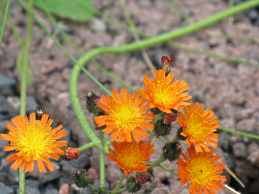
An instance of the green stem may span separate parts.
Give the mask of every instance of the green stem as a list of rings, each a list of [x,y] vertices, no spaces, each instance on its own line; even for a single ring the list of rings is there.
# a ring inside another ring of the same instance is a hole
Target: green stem
[[[185,27],[182,27],[174,31],[170,32],[157,36],[148,38],[141,41],[133,42],[135,43],[126,44],[116,47],[103,47],[94,49],[88,52],[80,58],[74,66],[71,73],[70,85],[69,89],[72,107],[79,122],[86,136],[87,136],[94,142],[100,145],[100,140],[91,128],[87,120],[83,110],[80,104],[78,93],[77,85],[79,78],[80,72],[85,65],[91,60],[95,58],[99,55],[108,53],[113,54],[118,54],[136,51],[139,50],[150,47],[168,42],[168,41],[183,37],[192,33],[199,31],[215,24],[225,19],[226,18],[234,15],[259,5],[259,0],[252,0],[232,7],[226,10],[209,17],[206,19],[196,22]]]
[[[27,5],[29,10],[27,13],[27,22],[26,20],[27,28],[27,33],[25,43],[25,47],[21,49],[24,49],[23,54],[24,54],[23,59],[21,62],[21,70],[20,91],[21,89],[20,98],[20,115],[24,115],[26,114],[27,98],[27,74],[29,65],[29,57],[30,47],[32,39],[32,32],[33,20],[32,16],[33,6],[33,2],[34,1],[30,0],[27,3]],[[25,179],[25,173],[24,171],[20,169],[19,172],[19,194],[25,194],[26,192]]]
[[[103,191],[105,188],[105,175],[106,177],[105,172],[105,152],[102,148],[100,151],[99,149],[99,173],[100,183],[100,187]],[[103,134],[104,133],[100,132],[100,137],[102,144],[104,143],[103,141],[104,139]]]
[[[218,130],[220,130],[224,132],[238,136],[245,138],[253,139],[255,140],[259,140],[259,134],[257,134],[249,132],[242,131],[231,128],[221,128]]]
[[[11,2],[11,0],[8,0],[3,2],[4,5],[4,2],[6,2],[3,13],[3,19],[0,29],[0,41],[1,43],[4,33],[6,24],[8,16],[10,4]]]
[[[82,152],[88,149],[96,146],[96,144],[92,142],[90,143],[88,143],[83,145],[79,147],[79,151]]]
[[[25,186],[25,172],[24,171],[20,169],[19,172],[19,194],[25,194],[26,193]]]

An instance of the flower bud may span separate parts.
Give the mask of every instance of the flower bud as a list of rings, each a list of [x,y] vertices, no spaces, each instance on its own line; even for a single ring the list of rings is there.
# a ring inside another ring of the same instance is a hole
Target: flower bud
[[[169,134],[171,130],[171,125],[169,124],[165,124],[163,121],[163,119],[160,119],[156,121],[154,129],[156,135],[159,136],[165,136]]]
[[[65,159],[68,160],[73,160],[79,158],[80,154],[80,152],[78,148],[76,148],[68,147],[65,151]]]
[[[173,56],[162,56],[161,59],[161,63],[163,66],[163,68],[167,74],[170,72],[170,68],[173,64],[173,63],[175,60]]]
[[[167,160],[172,161],[178,159],[179,155],[181,151],[180,144],[177,142],[170,142],[166,144],[165,144],[163,148],[163,154],[164,158],[169,159]]]
[[[74,175],[75,179],[75,184],[79,187],[83,188],[89,185],[90,184],[94,183],[93,182],[87,175],[87,174],[86,170],[77,170]]]
[[[163,123],[167,125],[169,125],[174,122],[176,121],[177,117],[177,112],[174,112],[170,113],[166,113],[163,117]]]
[[[87,96],[86,97],[86,106],[89,112],[93,113],[95,115],[99,115],[103,112],[97,107],[97,101],[99,97],[95,94],[92,92],[88,92]]]
[[[138,183],[142,185],[146,183],[147,182],[151,181],[151,177],[150,174],[146,173],[138,173],[135,178],[135,179],[137,182]]]
[[[133,177],[129,177],[127,180],[126,187],[128,192],[133,193],[134,193],[140,190],[141,188],[141,184],[137,182],[137,180]]]

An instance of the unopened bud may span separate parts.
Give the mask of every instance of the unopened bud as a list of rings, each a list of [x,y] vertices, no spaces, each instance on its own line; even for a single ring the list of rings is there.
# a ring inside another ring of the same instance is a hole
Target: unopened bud
[[[140,174],[141,173],[137,174],[135,178],[137,182],[138,183],[142,185],[146,183],[147,182],[151,181],[151,177],[150,174],[146,173],[142,173]]]
[[[173,56],[162,56],[161,59],[161,63],[163,66],[163,70],[164,68],[165,72],[169,73],[170,72],[170,68],[173,64],[174,60],[175,60]]]
[[[87,174],[86,170],[77,170],[74,175],[75,179],[75,184],[79,187],[83,187],[81,188],[88,186],[88,185],[93,183],[93,182],[87,175]]]
[[[65,152],[65,159],[68,160],[73,160],[79,158],[80,154],[80,152],[78,148],[76,148],[68,147]]]
[[[179,156],[181,151],[180,144],[177,142],[170,142],[166,144],[165,145],[163,148],[163,154],[164,158],[169,159],[167,160],[172,161],[178,159]]]
[[[165,136],[169,134],[171,130],[171,125],[169,124],[165,124],[163,121],[163,119],[158,120],[156,121],[154,130],[156,135],[159,136]]]
[[[170,113],[166,113],[163,117],[163,123],[167,125],[170,125],[171,123],[176,121],[177,117],[177,112],[174,112]]]
[[[97,95],[92,92],[89,92],[86,97],[86,106],[89,112],[93,113],[95,115],[99,115],[103,112],[99,109],[101,108],[98,108],[97,103],[97,101],[99,98]]]
[[[128,192],[133,193],[134,193],[140,190],[141,188],[141,184],[138,183],[134,177],[129,177],[127,180],[126,187]]]

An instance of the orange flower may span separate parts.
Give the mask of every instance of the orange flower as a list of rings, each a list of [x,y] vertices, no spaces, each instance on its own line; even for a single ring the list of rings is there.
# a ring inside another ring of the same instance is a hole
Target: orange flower
[[[123,141],[130,142],[134,140],[138,142],[144,139],[146,139],[149,133],[153,129],[153,125],[152,123],[154,116],[149,110],[149,105],[139,94],[135,93],[130,93],[125,89],[117,91],[114,89],[111,96],[102,96],[97,103],[98,107],[102,109],[105,113],[105,115],[95,117],[95,122],[98,127],[105,126],[104,133],[111,135],[112,141],[123,142]]]
[[[211,148],[215,148],[217,147],[218,139],[218,134],[215,133],[217,128],[219,127],[219,122],[217,118],[214,113],[210,110],[205,110],[203,105],[198,103],[195,103],[185,108],[180,112],[179,112],[177,120],[179,125],[182,129],[181,135],[187,138],[186,140],[189,145],[194,145],[195,148],[197,152],[206,151],[208,151],[210,147]]]
[[[151,108],[157,108],[164,112],[169,113],[174,109],[174,110],[178,110],[185,106],[190,104],[191,97],[187,92],[189,88],[188,84],[184,81],[174,80],[174,76],[173,74],[169,74],[167,75],[165,71],[161,69],[156,71],[154,80],[150,80],[145,74],[144,79],[144,87],[141,91],[147,100],[150,102]]]
[[[118,143],[113,141],[112,146],[112,150],[109,152],[108,157],[109,159],[114,161],[123,171],[126,176],[130,173],[139,172],[145,172],[148,170],[149,166],[147,163],[154,151],[154,149],[153,145],[149,142],[138,142],[140,143],[132,142],[131,143],[125,142]]]
[[[225,177],[221,175],[224,169],[224,164],[221,162],[219,157],[212,152],[195,152],[193,147],[189,149],[187,154],[182,154],[178,161],[178,172],[181,184],[188,184],[190,194],[195,194],[199,193],[208,194],[215,194],[219,191],[224,188]]]
[[[51,128],[52,121],[47,114],[43,114],[40,120],[36,119],[36,113],[31,113],[29,117],[25,116],[16,116],[5,126],[8,130],[8,134],[0,134],[0,140],[8,141],[10,144],[4,147],[4,151],[11,152],[11,154],[6,158],[7,162],[12,163],[11,167],[14,170],[21,169],[25,171],[33,171],[35,166],[37,165],[40,172],[49,171],[54,171],[54,165],[48,159],[53,159],[57,160],[60,156],[64,154],[63,148],[67,145],[67,141],[59,139],[66,137],[68,132],[62,129],[62,125],[60,125],[55,128]]]

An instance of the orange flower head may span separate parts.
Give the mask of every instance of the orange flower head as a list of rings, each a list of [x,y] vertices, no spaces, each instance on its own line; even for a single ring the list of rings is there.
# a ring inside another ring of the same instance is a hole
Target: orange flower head
[[[26,116],[15,116],[6,126],[8,133],[4,134],[0,134],[0,140],[7,141],[10,143],[4,147],[4,151],[11,152],[9,156],[6,159],[7,162],[11,163],[11,168],[14,170],[20,169],[27,172],[32,172],[37,165],[39,172],[54,171],[54,166],[50,159],[58,160],[60,156],[64,154],[64,150],[63,148],[67,145],[67,141],[61,139],[67,136],[67,131],[63,130],[62,124],[53,129],[51,126],[53,121],[49,117],[47,114],[43,114],[41,118],[38,120],[35,113],[31,113],[28,117]]]
[[[177,111],[185,106],[190,104],[191,97],[187,92],[189,88],[188,84],[184,81],[174,80],[174,75],[171,73],[167,74],[164,70],[161,69],[156,71],[154,80],[150,80],[145,74],[144,79],[144,87],[141,91],[146,99],[150,102],[151,108],[157,108],[164,112],[169,113],[171,113],[172,109]]]
[[[205,194],[215,194],[219,191],[224,188],[224,183],[227,179],[221,175],[224,169],[224,164],[220,160],[218,156],[212,152],[195,152],[195,148],[191,147],[186,154],[181,155],[178,161],[178,172],[181,184],[188,184],[190,194],[204,193]]]
[[[197,152],[206,151],[208,151],[210,147],[211,148],[215,148],[217,147],[218,139],[218,134],[215,133],[217,128],[219,127],[219,122],[217,118],[214,113],[210,110],[205,110],[204,106],[203,105],[198,103],[195,103],[185,108],[180,112],[179,112],[177,120],[179,125],[182,129],[181,135],[185,137],[188,144],[194,146]]]
[[[108,158],[113,161],[118,165],[120,169],[122,169],[125,175],[128,175],[129,173],[140,172],[145,172],[148,170],[149,166],[147,163],[149,160],[154,151],[154,145],[149,142],[130,142],[132,143],[126,142],[113,142],[112,145],[112,151],[111,149],[108,155]]]
[[[95,117],[95,120],[97,127],[105,126],[104,131],[107,134],[111,136],[112,141],[121,142],[125,141],[128,142],[134,141],[138,142],[147,138],[150,132],[153,128],[153,123],[154,115],[150,112],[148,103],[144,100],[142,96],[135,92],[130,94],[126,89],[122,89],[118,91],[114,90],[113,91],[111,96],[102,96],[97,103],[98,107],[102,109],[105,114],[100,116]]]

